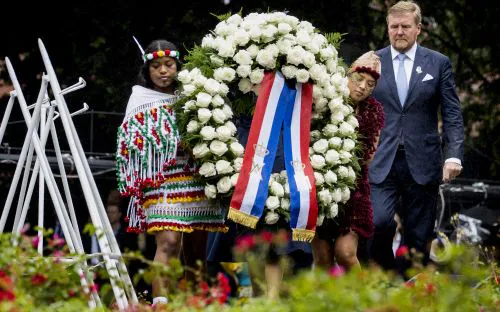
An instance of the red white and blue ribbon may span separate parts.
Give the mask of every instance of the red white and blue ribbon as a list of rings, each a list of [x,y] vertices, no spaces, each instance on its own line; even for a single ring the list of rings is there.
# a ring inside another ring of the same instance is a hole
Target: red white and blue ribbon
[[[318,208],[316,198],[314,175],[309,159],[310,126],[312,103],[312,84],[296,84],[295,88],[289,86],[280,72],[270,72],[265,74],[261,85],[251,126],[242,166],[231,202],[228,218],[238,223],[254,228],[262,215],[268,194],[268,184],[274,162],[282,128],[286,167],[290,188],[290,198],[291,224],[294,240],[311,241],[314,236]]]

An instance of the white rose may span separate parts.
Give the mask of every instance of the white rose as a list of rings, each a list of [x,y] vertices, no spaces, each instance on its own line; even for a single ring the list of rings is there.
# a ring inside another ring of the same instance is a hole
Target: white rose
[[[184,108],[183,106],[185,112],[193,110],[197,108],[196,103],[194,100],[190,100],[188,101],[184,104]]]
[[[181,83],[186,84],[190,83],[191,82],[191,78],[188,70],[182,70],[177,74],[177,78]]]
[[[199,121],[203,124],[207,122],[212,117],[212,113],[209,109],[205,108],[200,108],[198,111],[198,117]]]
[[[225,36],[229,34],[229,31],[228,26],[225,21],[221,21],[221,22],[217,24],[214,31],[217,35],[221,36]]]
[[[230,106],[228,105],[224,105],[222,108],[223,111],[227,119],[228,118],[232,118],[233,116],[233,112]]]
[[[220,83],[220,89],[219,94],[223,96],[227,95],[227,94],[229,91],[229,87],[224,83]]]
[[[240,171],[243,163],[243,158],[239,157],[233,160],[233,165],[234,169],[238,172]]]
[[[332,113],[330,119],[333,124],[338,124],[342,123],[345,117],[343,113],[339,111],[334,111],[336,112]]]
[[[311,53],[316,54],[319,52],[321,44],[313,40],[312,40],[305,44],[306,49],[310,51]]]
[[[237,45],[242,46],[246,45],[249,41],[250,40],[250,36],[249,33],[242,29],[238,29],[234,34],[234,41]]]
[[[299,69],[296,74],[296,76],[297,82],[302,83],[304,83],[308,81],[310,77],[308,71],[304,69]]]
[[[333,137],[328,140],[330,148],[337,148],[341,146],[342,144],[342,139],[338,137]]]
[[[297,67],[296,67],[292,65],[285,65],[287,66],[282,66],[281,70],[285,78],[290,79],[294,79],[296,76],[298,70]]]
[[[217,68],[214,72],[214,77],[217,81],[221,82],[225,81],[230,82],[233,80],[234,80],[235,76],[236,73],[234,69],[227,67],[219,67],[221,68]]]
[[[326,98],[323,97],[319,99],[313,101],[314,103],[314,110],[319,113],[325,112],[327,109],[326,105],[327,105],[328,102]]]
[[[316,153],[323,154],[327,151],[328,147],[328,141],[325,139],[321,139],[319,140],[313,144],[313,148]]]
[[[232,142],[230,145],[230,149],[233,154],[237,157],[242,156],[244,152],[244,147],[238,142]]]
[[[213,185],[207,184],[204,189],[206,197],[210,199],[212,199],[216,198],[217,192],[217,190],[215,186]]]
[[[348,167],[343,166],[339,166],[337,169],[338,175],[342,178],[347,178],[349,174],[349,172],[347,168]]]
[[[265,27],[262,32],[262,37],[264,41],[265,42],[269,42],[273,40],[278,30],[274,25],[271,24],[266,27]]]
[[[189,133],[195,133],[199,128],[199,124],[196,120],[192,120],[187,124],[186,131]]]
[[[281,54],[285,55],[291,50],[293,42],[283,37],[284,38],[280,38],[277,42],[276,45],[278,49]]]
[[[235,47],[233,46],[233,42],[231,42],[227,40],[222,39],[217,42],[217,40],[215,41],[219,44],[217,45],[218,55],[224,58],[228,58],[233,57],[233,56],[235,52]]]
[[[355,148],[355,143],[352,139],[346,138],[343,142],[343,149],[346,151],[350,151]]]
[[[352,182],[354,182],[356,179],[356,174],[352,167],[350,165],[348,168],[348,179]]]
[[[318,197],[321,203],[322,203],[325,205],[327,205],[331,203],[332,201],[332,196],[331,196],[329,191],[325,189],[326,190],[323,190],[318,193]]]
[[[279,178],[285,181],[287,180],[287,172],[286,170],[282,170],[279,174]]]
[[[318,214],[317,221],[317,226],[321,226],[323,224],[325,216],[322,214]]]
[[[217,94],[220,90],[220,88],[219,84],[215,79],[211,78],[209,79],[207,79],[203,86],[206,91],[212,95],[213,95]],[[211,100],[212,102],[212,99]]]
[[[315,28],[310,22],[306,21],[300,21],[299,26],[298,24],[298,29],[301,29],[307,31],[309,33],[313,33]]]
[[[331,218],[335,218],[338,214],[338,204],[334,203],[331,203],[329,209],[329,217]]]
[[[232,169],[231,163],[225,160],[218,160],[215,165],[215,166],[217,173],[217,174],[221,175],[231,173],[233,172],[233,167]]]
[[[203,128],[202,126],[200,133],[203,139],[203,140],[210,141],[214,139],[216,134],[215,129],[211,126],[204,126]]]
[[[270,189],[271,194],[272,194],[278,197],[284,197],[284,189],[282,185],[280,183],[276,182],[272,182]]]
[[[284,186],[285,195],[290,195],[290,187],[288,183],[287,182]]]
[[[326,60],[334,57],[335,53],[334,52],[334,48],[331,46],[327,46],[327,47],[320,50],[320,57],[322,60]]]
[[[193,149],[193,156],[198,159],[201,158],[202,158],[208,154],[209,152],[209,150],[207,144],[203,143],[199,143],[198,145],[197,143]]]
[[[325,181],[323,175],[319,172],[314,172],[315,184],[315,185],[319,186],[323,185]]]
[[[197,94],[196,99],[196,105],[201,108],[205,108],[208,107],[212,100],[212,98],[210,94],[203,92],[201,92]]]
[[[249,65],[239,65],[236,70],[236,72],[241,78],[245,78],[249,76],[251,72],[251,66]]]
[[[341,105],[340,107],[340,111],[345,115],[347,116],[348,115],[351,113],[352,107],[348,105]]]
[[[196,90],[196,87],[194,85],[190,84],[184,84],[182,88],[182,95],[189,96]]]
[[[235,14],[231,16],[225,21],[229,24],[239,25],[242,21],[242,17],[239,14]]]
[[[333,59],[328,59],[326,63],[327,70],[331,73],[335,73],[337,68],[337,60]]]
[[[340,87],[342,84],[343,80],[343,76],[340,73],[336,73],[332,75],[330,79],[331,84],[337,87]]]
[[[266,201],[265,204],[266,207],[268,207],[268,209],[273,210],[279,207],[280,205],[280,201],[278,197],[276,196],[269,196]]]
[[[199,169],[199,174],[205,177],[209,177],[214,176],[217,174],[216,169],[214,164],[210,162],[206,162],[202,164],[202,165]]]
[[[193,82],[196,87],[203,87],[205,83],[207,80],[207,78],[200,74],[201,75],[198,75],[193,78]]]
[[[220,193],[226,193],[230,190],[232,186],[230,177],[227,176],[220,179],[217,184],[217,191]]]
[[[210,58],[211,63],[217,67],[220,67],[224,65],[224,60],[221,58],[215,55],[211,55]]]
[[[233,58],[233,59],[237,64],[242,65],[246,65],[250,66],[253,62],[251,54],[248,51],[244,50],[239,50]]]
[[[319,99],[323,98],[323,92],[321,87],[315,84],[313,86],[313,99]],[[309,70],[312,80],[313,78],[313,73],[312,75],[311,70]]]
[[[232,130],[225,126],[221,126],[216,129],[218,139],[224,142],[228,141],[232,136],[231,131]]]
[[[339,127],[339,132],[344,136],[348,136],[354,133],[355,131],[352,125],[348,123],[344,122],[342,122]]]
[[[223,125],[230,129],[232,137],[236,133],[237,129],[233,122],[232,121],[228,121]]]
[[[330,193],[334,202],[341,202],[342,200],[342,190],[340,188],[336,188]]]
[[[331,99],[328,106],[332,112],[334,111],[341,110],[342,106],[343,106],[343,102],[342,98],[338,97],[334,97],[336,98]]]
[[[249,79],[245,78],[243,79],[241,79],[238,84],[238,87],[241,92],[245,94],[252,90],[253,86],[253,85]]]
[[[249,30],[249,34],[251,39],[256,42],[260,42],[260,39],[262,35],[262,31],[260,27],[256,26],[254,27],[253,27]]]
[[[212,111],[212,117],[215,122],[219,124],[223,124],[227,119],[227,117],[223,110],[219,108],[217,108]]]
[[[314,169],[320,169],[324,167],[325,165],[325,159],[323,156],[319,155],[313,155],[311,158],[311,164]]]
[[[350,125],[354,128],[358,128],[359,126],[359,125],[358,121],[354,115],[352,115],[348,117],[347,122]]]
[[[350,197],[350,189],[348,187],[344,187],[343,189],[342,187],[342,202],[344,202],[344,203],[348,201]]]
[[[326,70],[324,66],[325,65],[315,63],[310,66],[309,71],[310,75],[313,80],[318,81],[318,82],[324,80],[326,76],[327,78]]]
[[[305,52],[303,48],[299,46],[295,46],[295,47],[288,51],[287,58],[287,63],[292,64],[296,66],[301,65],[303,60],[302,56],[304,53]]]
[[[298,31],[297,31],[296,35],[297,39],[297,42],[303,46],[306,46],[311,40],[311,38],[309,34],[306,30],[302,29]]]
[[[223,154],[227,152],[228,149],[226,143],[216,140],[215,140],[210,143],[210,151],[214,154],[218,156],[222,156]]]
[[[257,55],[260,49],[257,45],[253,44],[252,45],[248,47],[246,51],[248,52],[251,57],[251,58],[255,58]]]
[[[325,182],[331,185],[337,182],[337,176],[333,171],[329,170],[325,173],[324,178],[325,176]]]
[[[230,179],[231,180],[231,184],[233,187],[237,185],[237,182],[239,177],[239,173],[236,173],[232,175]]]
[[[276,61],[272,54],[269,50],[265,49],[259,51],[257,55],[256,60],[259,64],[267,69],[271,69],[275,68],[276,64]]]
[[[256,68],[258,69],[254,69],[249,76],[251,83],[256,84],[260,84],[264,76],[264,70],[262,69]]]
[[[339,153],[335,150],[331,149],[333,150],[328,150],[325,156],[326,162],[331,165],[334,165],[338,163],[340,158],[340,157]]]
[[[288,211],[290,208],[290,200],[287,198],[281,198],[281,208],[286,211]]]
[[[341,162],[345,164],[345,163],[349,163],[352,157],[352,154],[349,152],[345,151],[341,151],[340,154],[340,158]]]
[[[279,23],[278,26],[278,32],[281,34],[288,34],[292,29],[292,28],[289,24],[285,23]]]
[[[212,103],[213,107],[217,107],[222,106],[225,102],[223,98],[218,94],[215,94],[217,95],[213,96],[211,103]]]
[[[266,224],[271,225],[277,223],[279,219],[279,215],[273,211],[269,211],[266,213],[265,220]]]
[[[315,140],[321,137],[321,134],[319,130],[314,130],[310,132],[310,136],[311,140]]]
[[[323,129],[323,134],[326,136],[330,138],[334,136],[335,136],[336,132],[338,131],[338,127],[332,124],[327,124]]]

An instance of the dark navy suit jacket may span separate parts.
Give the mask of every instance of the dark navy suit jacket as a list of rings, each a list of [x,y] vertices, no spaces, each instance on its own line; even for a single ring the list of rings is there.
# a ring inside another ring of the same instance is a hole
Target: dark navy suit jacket
[[[373,96],[384,105],[385,125],[381,133],[379,145],[369,169],[370,182],[378,184],[384,181],[390,170],[400,143],[404,145],[408,165],[413,178],[419,184],[439,183],[442,175],[442,159],[457,158],[463,160],[464,129],[459,100],[455,90],[455,85],[450,62],[447,57],[437,52],[418,45],[410,80],[406,103],[402,106],[399,99],[395,79],[390,46],[375,52],[381,57],[382,69],[381,76],[374,91]],[[443,123],[444,158],[441,153],[441,138],[438,131],[438,113],[440,109]],[[423,81],[427,74],[434,78]]]

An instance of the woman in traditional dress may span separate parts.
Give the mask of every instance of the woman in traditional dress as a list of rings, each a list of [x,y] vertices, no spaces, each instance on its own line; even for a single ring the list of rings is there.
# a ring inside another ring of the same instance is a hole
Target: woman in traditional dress
[[[140,46],[144,63],[139,72],[137,85],[133,86],[127,106],[124,120],[118,130],[117,167],[120,193],[131,197],[128,212],[129,231],[140,232],[146,231],[155,235],[157,245],[154,260],[166,264],[172,259],[180,258],[183,233],[190,233],[196,230],[226,232],[221,209],[211,206],[204,193],[204,185],[194,180],[193,175],[197,170],[192,159],[182,149],[174,113],[170,105],[176,101],[177,72],[180,68],[179,51],[174,44],[165,40],[155,40],[148,45],[144,52]],[[152,284],[153,304],[167,301],[167,288],[164,280],[156,278]],[[197,242],[201,251],[205,249],[205,240]]]

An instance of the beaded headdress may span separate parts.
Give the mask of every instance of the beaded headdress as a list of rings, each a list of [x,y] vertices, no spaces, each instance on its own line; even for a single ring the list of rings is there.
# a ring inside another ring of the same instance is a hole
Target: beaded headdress
[[[381,70],[381,64],[379,56],[376,55],[374,51],[369,51],[364,54],[354,61],[349,70],[348,73],[349,74],[353,72],[363,72],[372,75],[374,79],[379,79]]]
[[[149,53],[146,54],[144,50],[134,35],[133,38],[142,54],[143,60],[145,64],[148,60],[151,60],[162,57],[167,56],[175,58],[179,61],[180,55],[179,51],[170,50],[168,49],[164,50],[160,50]]]

